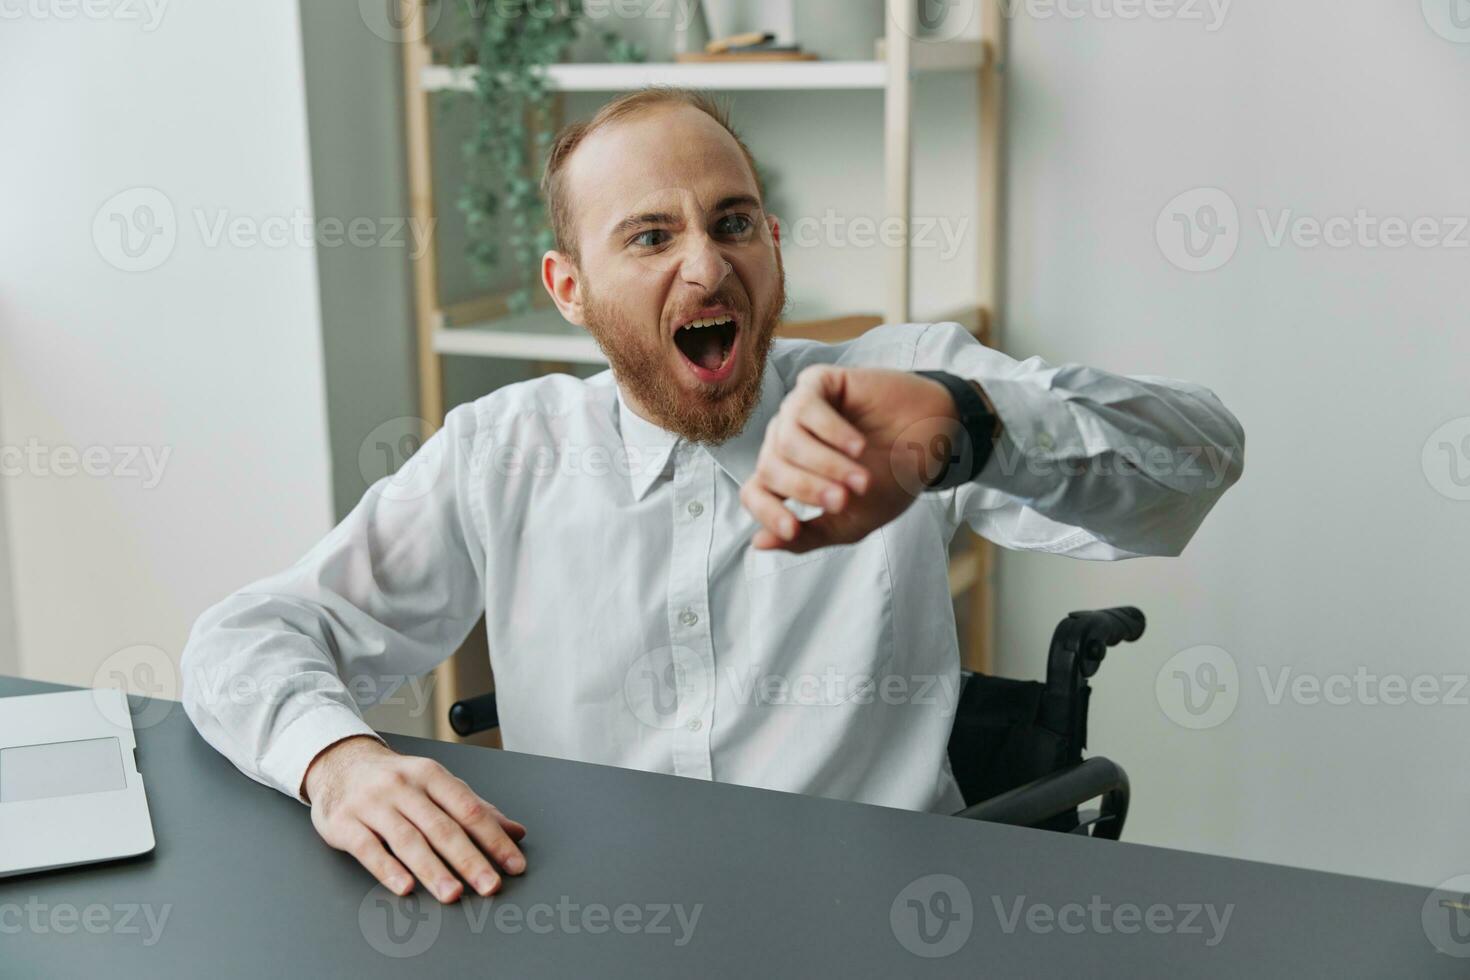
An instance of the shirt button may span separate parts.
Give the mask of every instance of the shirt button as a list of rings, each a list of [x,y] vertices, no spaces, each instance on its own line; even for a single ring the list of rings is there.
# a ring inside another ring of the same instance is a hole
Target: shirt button
[[[688,724],[688,729],[692,732],[699,732],[703,727],[701,718],[694,718]]]
[[[687,627],[691,627],[697,624],[699,620],[698,615],[690,608],[686,607],[679,615],[679,622]]]
[[[1052,449],[1054,445],[1054,441],[1048,432],[1042,432],[1037,435],[1036,440],[1037,445],[1044,450],[1048,450]]]
[[[702,514],[704,509],[701,503],[697,501],[691,501],[687,506],[688,513],[693,517],[698,517]]]

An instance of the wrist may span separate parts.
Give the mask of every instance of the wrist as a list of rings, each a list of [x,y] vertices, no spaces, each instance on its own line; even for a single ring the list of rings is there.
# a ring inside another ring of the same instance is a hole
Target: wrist
[[[948,430],[947,451],[941,454],[939,472],[924,482],[927,490],[942,490],[956,488],[976,479],[989,461],[1001,431],[1000,420],[986,392],[977,382],[942,371],[916,371],[916,375],[930,382],[930,388],[942,391],[946,409],[935,417],[943,420]]]
[[[952,395],[947,386],[928,373],[915,372],[914,376],[922,383],[920,389],[922,396],[916,405],[918,418],[927,419],[943,419],[958,423],[959,417],[958,408]]]
[[[302,779],[301,795],[308,803],[321,797],[323,791],[335,774],[356,758],[372,754],[393,751],[373,736],[357,734],[340,739],[321,749],[307,767]]]

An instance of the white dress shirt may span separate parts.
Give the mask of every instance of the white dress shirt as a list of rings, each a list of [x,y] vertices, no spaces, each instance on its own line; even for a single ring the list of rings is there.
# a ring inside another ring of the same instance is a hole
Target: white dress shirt
[[[687,443],[633,413],[607,371],[586,381],[558,374],[506,387],[449,411],[444,425],[395,476],[379,480],[339,525],[290,568],[245,587],[202,613],[183,653],[184,705],[202,735],[246,774],[295,797],[313,756],[335,740],[372,731],[358,713],[404,677],[428,672],[457,649],[484,611],[505,749],[919,810],[954,811],[963,806],[946,758],[959,670],[957,635],[947,583],[947,546],[962,521],[1001,546],[1102,560],[1179,553],[1243,463],[1243,430],[1212,393],[1198,385],[1011,358],[981,345],[956,323],[886,325],[838,346],[778,339],[771,348],[759,404],[741,436],[715,448]],[[1005,425],[995,455],[973,485],[923,495],[901,516],[859,542],[798,555],[749,547],[756,525],[737,497],[752,472],[766,427],[802,367],[818,362],[952,373],[981,382]]]

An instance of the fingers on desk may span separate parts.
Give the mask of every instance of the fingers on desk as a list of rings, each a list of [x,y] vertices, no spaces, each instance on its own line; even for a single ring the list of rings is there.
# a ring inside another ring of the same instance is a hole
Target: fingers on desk
[[[525,837],[526,827],[507,817],[497,808],[480,797],[464,782],[445,771],[430,779],[427,786],[431,800],[468,832],[483,853],[489,855],[499,867],[512,875],[525,871],[525,857],[515,843]],[[466,878],[473,883],[476,879]]]
[[[408,894],[412,890],[413,878],[399,861],[390,854],[376,833],[364,824],[358,823],[355,830],[349,834],[344,848],[385,887],[399,896]]]
[[[461,826],[425,795],[413,794],[398,800],[399,818],[407,828],[393,821],[395,836],[386,838],[398,856],[405,861],[434,896],[442,902],[452,902],[462,895],[461,878],[482,895],[489,894],[500,885],[500,878],[486,858],[470,840]]]

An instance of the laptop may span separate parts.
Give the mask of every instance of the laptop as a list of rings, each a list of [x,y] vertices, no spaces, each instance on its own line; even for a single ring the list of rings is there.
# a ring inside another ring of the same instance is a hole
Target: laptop
[[[0,698],[0,877],[134,856],[153,851],[155,841],[142,778],[135,756],[136,743],[126,696],[117,689],[83,690]]]

